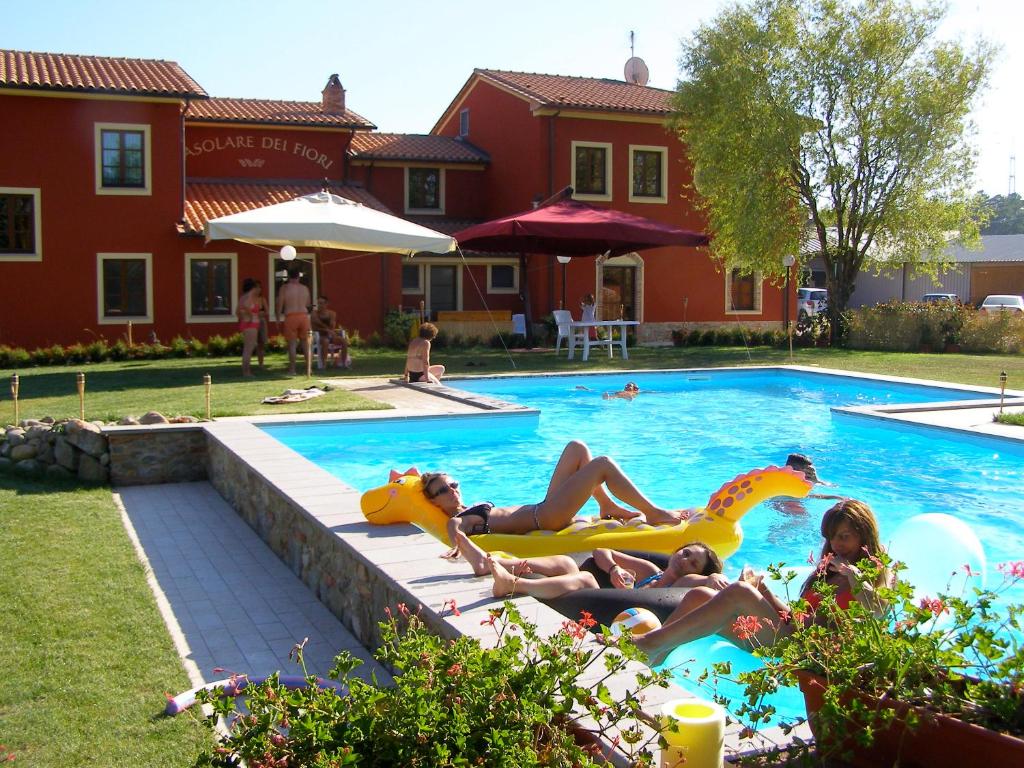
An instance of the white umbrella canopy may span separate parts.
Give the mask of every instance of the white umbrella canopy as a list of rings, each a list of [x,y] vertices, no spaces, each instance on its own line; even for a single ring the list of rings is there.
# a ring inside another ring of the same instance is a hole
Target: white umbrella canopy
[[[205,227],[205,240],[232,239],[254,244],[319,247],[375,253],[399,253],[409,255],[419,252],[447,253],[456,249],[457,243],[452,237],[327,192],[322,192],[284,202],[209,220]]]

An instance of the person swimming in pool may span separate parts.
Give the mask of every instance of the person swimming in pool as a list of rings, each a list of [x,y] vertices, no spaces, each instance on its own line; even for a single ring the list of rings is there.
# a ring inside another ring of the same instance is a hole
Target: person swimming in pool
[[[611,399],[616,398],[632,400],[641,392],[637,384],[633,382],[627,382],[621,391],[606,392],[602,395],[603,399]]]
[[[425,497],[449,517],[448,532],[450,541],[455,544],[455,531],[460,530],[469,535],[488,533],[523,534],[536,530],[559,530],[569,525],[576,514],[592,496],[597,501],[602,519],[625,521],[643,516],[649,524],[678,524],[689,516],[689,510],[669,510],[657,506],[640,491],[614,460],[605,456],[593,457],[587,445],[579,441],[571,441],[564,448],[550,479],[546,495],[542,502],[498,507],[489,501],[466,507],[463,503],[458,483],[444,472],[424,473],[421,477],[421,486]],[[633,508],[622,506],[616,499]]]

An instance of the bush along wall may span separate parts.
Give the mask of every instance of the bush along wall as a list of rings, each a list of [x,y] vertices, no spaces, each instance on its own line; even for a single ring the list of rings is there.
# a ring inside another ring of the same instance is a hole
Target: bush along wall
[[[950,302],[922,303],[893,301],[849,311],[847,345],[852,348],[893,351],[952,352],[958,351],[990,353],[1016,353],[1024,350],[1024,317],[1004,312],[997,315],[986,315],[966,306]]]

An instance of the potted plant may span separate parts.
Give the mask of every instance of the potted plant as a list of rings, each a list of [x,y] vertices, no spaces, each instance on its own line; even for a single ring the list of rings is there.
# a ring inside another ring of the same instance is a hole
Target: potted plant
[[[763,696],[797,680],[804,694],[818,757],[840,756],[855,765],[948,766],[977,765],[1024,765],[1024,647],[1020,621],[1024,605],[1001,605],[1000,595],[1024,577],[1024,561],[1000,566],[1004,581],[995,589],[972,588],[969,595],[940,595],[915,599],[913,587],[897,577],[893,586],[876,590],[884,607],[874,614],[855,601],[842,610],[827,589],[812,621],[805,621],[810,609],[802,599],[792,603],[793,632],[770,647],[756,650],[765,665],[755,672],[738,675],[749,697],[737,710],[752,732],[771,711]],[[890,566],[885,557],[861,569],[861,582],[874,581],[880,569]],[[779,568],[772,568],[773,577],[792,580],[794,571],[782,576]]]
[[[645,737],[640,726],[642,691],[652,686],[667,687],[668,673],[637,674],[637,688],[613,698],[605,682],[640,654],[630,642],[619,641],[616,653],[587,639],[594,620],[585,612],[579,621],[565,621],[560,631],[544,639],[510,602],[483,621],[494,629],[496,644],[486,648],[472,638],[445,639],[429,632],[421,619],[402,605],[381,624],[383,642],[374,656],[397,674],[391,687],[368,682],[352,674],[360,661],[345,651],[338,656],[330,676],[346,684],[347,695],[319,686],[315,677],[307,676],[308,686],[288,691],[275,676],[263,684],[247,686],[245,710],[237,710],[235,699],[209,693],[205,698],[232,726],[228,735],[206,760],[209,765],[290,766],[308,765],[409,766],[479,765],[501,766],[588,766],[603,763],[597,744],[618,747],[634,765],[650,765],[653,758],[649,748],[659,735]],[[453,600],[445,605],[458,614]],[[302,664],[301,647],[297,647],[297,659]]]

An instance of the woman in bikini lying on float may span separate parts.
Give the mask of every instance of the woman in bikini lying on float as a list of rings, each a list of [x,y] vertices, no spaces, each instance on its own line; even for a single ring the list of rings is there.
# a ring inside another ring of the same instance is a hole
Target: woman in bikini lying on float
[[[421,484],[425,497],[449,517],[448,532],[450,541],[456,546],[455,532],[460,531],[469,535],[488,533],[523,534],[536,530],[560,530],[568,526],[591,496],[598,502],[601,518],[624,521],[643,516],[650,524],[677,524],[689,516],[686,510],[671,511],[657,506],[642,494],[616,463],[606,456],[592,457],[589,449],[583,442],[571,441],[564,449],[552,474],[544,500],[538,503],[498,507],[488,501],[468,507],[463,504],[458,482],[445,473],[424,473],[421,477]],[[487,566],[474,564],[474,570],[479,576],[489,571]],[[629,509],[617,503],[616,499],[634,508]]]
[[[461,530],[455,530],[456,548],[472,566],[477,575],[490,572],[494,580],[492,594],[498,598],[519,594],[544,599],[554,599],[578,590],[601,588],[592,572],[581,570],[573,558],[566,555],[511,559],[494,557],[480,548]],[[729,581],[722,573],[723,565],[717,554],[704,543],[694,542],[681,547],[671,555],[664,570],[646,559],[609,549],[595,549],[592,554],[594,565],[607,574],[613,587],[619,589],[638,589],[681,587],[704,587],[717,591],[728,585]],[[707,600],[700,599],[693,607]],[[684,596],[684,603],[691,604]]]

